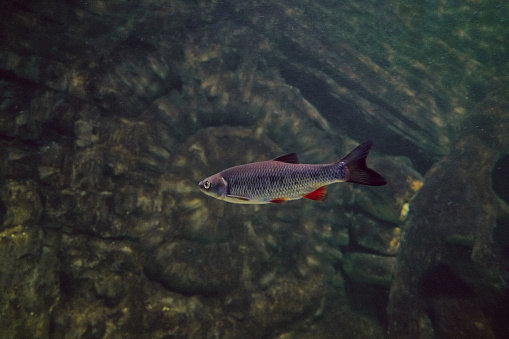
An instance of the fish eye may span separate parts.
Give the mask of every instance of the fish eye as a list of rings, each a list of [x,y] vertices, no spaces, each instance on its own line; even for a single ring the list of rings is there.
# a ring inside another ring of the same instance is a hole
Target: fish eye
[[[209,189],[210,187],[210,182],[209,181],[205,181],[204,183],[204,187],[205,189]]]

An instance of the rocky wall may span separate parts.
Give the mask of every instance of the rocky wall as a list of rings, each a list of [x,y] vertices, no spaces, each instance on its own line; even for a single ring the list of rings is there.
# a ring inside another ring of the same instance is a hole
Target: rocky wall
[[[482,308],[500,306],[508,287],[503,282],[507,273],[505,250],[489,242],[494,224],[506,225],[505,204],[490,191],[489,175],[494,162],[507,148],[504,127],[507,109],[498,103],[508,81],[500,73],[504,53],[496,11],[486,8],[477,13],[476,3],[414,6],[400,0],[386,3],[365,0],[356,2],[250,1],[29,2],[13,1],[0,5],[0,91],[0,332],[3,337],[135,338],[202,337],[381,338],[388,328],[395,336],[419,333],[414,325],[425,323],[425,334],[447,335],[460,321],[451,317],[462,308],[480,333],[503,334],[503,317]],[[347,184],[330,185],[325,203],[302,200],[283,204],[248,206],[228,204],[200,194],[197,184],[203,178],[232,165],[269,159],[288,152],[297,152],[304,163],[334,162],[366,138],[376,141],[367,163],[386,177],[389,185],[373,188]],[[428,292],[421,298],[413,298],[422,281],[434,283],[435,271],[467,285],[465,298]],[[446,242],[472,248],[472,258],[450,259]],[[492,220],[458,232],[456,215],[469,220]],[[438,225],[438,231],[424,232],[421,223]],[[476,18],[479,22],[464,28],[460,19]],[[457,162],[468,168],[475,162],[471,172],[458,172]],[[486,271],[472,272],[471,266],[489,265]],[[444,193],[429,207],[438,186]],[[417,304],[400,318],[397,310]],[[493,105],[478,106],[489,96]],[[484,31],[483,43],[472,38]],[[484,44],[494,46],[489,57]],[[441,158],[425,178],[423,173]],[[478,292],[488,285],[489,296]],[[434,274],[415,274],[427,269]]]

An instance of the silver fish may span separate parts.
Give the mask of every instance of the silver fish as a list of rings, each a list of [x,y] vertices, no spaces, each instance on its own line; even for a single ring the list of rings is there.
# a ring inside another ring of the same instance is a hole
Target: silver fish
[[[296,153],[285,154],[272,160],[246,164],[229,168],[205,179],[199,183],[199,187],[202,192],[212,197],[232,203],[249,204],[282,203],[290,200],[295,200],[303,198],[320,201],[325,198],[326,185],[338,182],[349,182],[373,186],[381,186],[386,184],[386,180],[379,174],[366,166],[366,158],[372,145],[372,141],[367,141],[357,147],[346,156],[335,163],[329,164],[300,164]]]

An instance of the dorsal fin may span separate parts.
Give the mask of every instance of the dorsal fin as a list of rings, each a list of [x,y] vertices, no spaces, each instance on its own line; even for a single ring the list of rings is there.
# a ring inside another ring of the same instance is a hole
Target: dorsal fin
[[[300,162],[296,153],[290,153],[278,157],[274,159],[272,160],[286,163],[299,164]]]

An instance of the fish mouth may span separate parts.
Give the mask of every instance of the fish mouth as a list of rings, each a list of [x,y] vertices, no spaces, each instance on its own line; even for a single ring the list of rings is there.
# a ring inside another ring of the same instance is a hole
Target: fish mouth
[[[204,190],[204,186],[203,181],[200,181],[199,184],[198,183],[200,189],[203,190]]]

